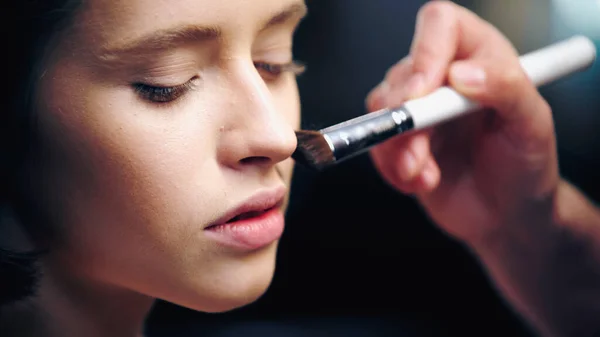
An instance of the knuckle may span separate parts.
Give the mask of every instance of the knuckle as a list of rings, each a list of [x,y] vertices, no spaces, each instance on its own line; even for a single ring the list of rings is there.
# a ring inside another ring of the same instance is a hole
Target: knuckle
[[[506,68],[499,72],[496,81],[497,84],[495,90],[508,90],[512,91],[517,90],[522,90],[523,87],[530,84],[528,79],[525,73],[521,67],[517,65],[506,67]]]
[[[415,63],[414,67],[417,68],[422,67],[422,65],[427,64],[431,61],[437,60],[440,51],[437,46],[431,43],[419,43],[414,46],[413,53],[419,56],[415,59]],[[414,69],[417,70],[425,70],[423,69]]]

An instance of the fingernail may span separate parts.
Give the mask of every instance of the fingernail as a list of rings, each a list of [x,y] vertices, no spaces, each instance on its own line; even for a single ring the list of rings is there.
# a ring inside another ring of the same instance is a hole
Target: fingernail
[[[403,162],[400,167],[402,167],[400,177],[401,175],[401,179],[406,181],[410,180],[415,177],[414,176],[416,172],[417,166],[417,162],[416,157],[410,152],[412,151],[406,151],[403,157]]]
[[[422,177],[424,184],[427,188],[427,189],[431,189],[434,186],[435,182],[435,174],[433,170],[429,169],[428,169],[423,172]]]
[[[427,189],[434,189],[437,183],[437,171],[435,167],[434,167],[432,163],[429,163],[423,171],[421,177],[423,183]]]
[[[388,94],[390,90],[390,86],[387,81],[384,81],[380,83],[377,90],[378,90],[378,94],[382,96],[386,96]]]
[[[486,73],[483,68],[471,64],[463,63],[456,63],[451,67],[450,75],[454,83],[458,85],[470,88],[475,88],[480,87],[484,85],[486,80]]]
[[[372,94],[371,104],[375,109],[379,109],[384,107],[386,103],[386,99],[389,94],[390,88],[388,83],[384,81],[378,85],[374,90]]]

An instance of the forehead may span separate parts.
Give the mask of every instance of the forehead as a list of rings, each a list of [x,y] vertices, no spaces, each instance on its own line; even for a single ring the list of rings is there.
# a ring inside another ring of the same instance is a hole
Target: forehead
[[[291,8],[301,12],[304,8],[304,0],[86,0],[75,22],[75,31],[82,37],[99,45],[124,42],[148,35],[156,31],[165,31],[184,26],[203,26],[216,27],[226,35],[230,35],[242,32],[250,32],[258,30],[271,19],[278,14]]]

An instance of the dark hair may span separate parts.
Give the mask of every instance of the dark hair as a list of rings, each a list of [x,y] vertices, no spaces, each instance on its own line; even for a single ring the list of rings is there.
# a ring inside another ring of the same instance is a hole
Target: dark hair
[[[24,182],[24,164],[31,153],[33,139],[32,124],[34,119],[33,98],[40,73],[41,62],[48,49],[52,47],[52,39],[66,27],[83,0],[19,0],[17,1],[5,1],[0,11],[0,24],[3,34],[5,72],[2,77],[3,108],[0,114],[0,205],[4,208],[8,207],[15,213],[18,221],[24,223],[31,219],[27,205],[22,202],[27,199],[27,193],[23,190]],[[31,296],[37,284],[38,276],[36,262],[40,252],[16,252],[0,248],[0,306]],[[3,224],[0,219],[0,234]]]

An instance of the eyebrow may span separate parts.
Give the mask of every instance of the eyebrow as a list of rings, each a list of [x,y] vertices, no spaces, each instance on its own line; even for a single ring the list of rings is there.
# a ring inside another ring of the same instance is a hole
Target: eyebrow
[[[148,54],[155,52],[172,48],[179,45],[191,42],[201,42],[219,40],[222,36],[222,32],[220,28],[215,26],[208,26],[187,25],[179,27],[157,31],[137,39],[123,43],[118,46],[103,48],[98,55],[101,60],[108,62],[115,61],[125,55],[137,55]],[[307,8],[303,1],[292,4],[277,13],[264,23],[259,31],[263,31],[276,26],[284,24],[294,18],[303,19],[307,13]]]

